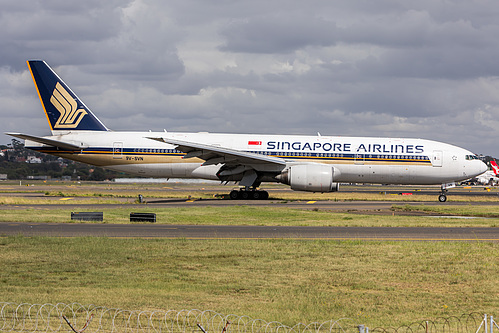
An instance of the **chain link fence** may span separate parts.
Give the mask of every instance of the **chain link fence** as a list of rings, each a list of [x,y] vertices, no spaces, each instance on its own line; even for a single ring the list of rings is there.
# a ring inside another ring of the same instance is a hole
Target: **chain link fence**
[[[225,315],[209,310],[152,310],[138,311],[77,304],[79,303],[65,304],[36,304],[0,302],[0,332],[67,332],[84,333],[104,332],[157,333],[161,332],[170,333],[298,333],[341,333],[357,332],[366,333],[370,332],[383,333],[419,332],[423,333],[450,332],[483,332],[490,333],[483,328],[484,314],[473,313],[457,317],[440,318],[430,321],[423,321],[397,328],[378,328],[370,329],[348,318],[305,324],[300,323],[291,327],[278,322],[269,322],[259,319],[253,319],[247,316]],[[490,328],[494,320],[490,320]]]

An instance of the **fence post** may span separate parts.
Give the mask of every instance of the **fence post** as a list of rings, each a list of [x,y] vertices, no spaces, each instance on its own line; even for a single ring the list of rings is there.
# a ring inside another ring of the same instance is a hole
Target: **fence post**
[[[365,325],[358,325],[357,327],[359,331],[359,333],[365,333]]]
[[[493,317],[494,316],[490,315],[490,333],[493,333],[493,328],[494,322]]]

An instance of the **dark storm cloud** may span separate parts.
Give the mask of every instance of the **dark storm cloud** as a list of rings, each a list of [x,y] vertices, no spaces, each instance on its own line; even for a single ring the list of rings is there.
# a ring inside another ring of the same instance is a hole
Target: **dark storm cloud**
[[[3,45],[0,49],[0,66],[7,65],[17,70],[25,70],[25,59],[45,59],[56,65],[86,65],[87,70],[101,73],[143,76],[141,77],[173,74],[176,79],[183,73],[183,66],[176,53],[175,41],[177,43],[179,33],[172,22],[163,22],[159,16],[145,8],[131,9],[132,1],[84,1],[76,3],[65,1],[33,1],[30,6],[15,6],[11,11],[1,10],[0,29],[4,33],[0,39]],[[133,15],[129,15],[126,11],[133,11]]]
[[[0,50],[0,66],[8,65],[18,70],[24,69],[26,59],[35,58],[50,58],[59,64],[76,63],[85,63],[88,58],[88,52],[92,43],[106,41],[119,33],[122,14],[118,3],[126,6],[128,2],[118,1],[83,1],[79,2],[59,1],[30,1],[28,5],[18,5],[22,2],[8,1],[3,1],[0,13],[0,42],[2,46]]]

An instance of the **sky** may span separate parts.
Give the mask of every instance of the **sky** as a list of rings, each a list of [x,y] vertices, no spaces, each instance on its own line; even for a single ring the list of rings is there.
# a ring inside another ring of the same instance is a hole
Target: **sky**
[[[333,0],[247,0],[169,0],[105,1],[31,0],[28,5],[18,0],[0,0],[0,144],[7,144],[12,139],[3,132],[18,132],[49,136],[50,131],[26,64],[28,59],[41,59],[47,62],[109,129],[118,130],[286,134],[425,138],[454,144],[480,154],[499,157],[499,147],[496,143],[499,116],[499,2],[494,0]]]

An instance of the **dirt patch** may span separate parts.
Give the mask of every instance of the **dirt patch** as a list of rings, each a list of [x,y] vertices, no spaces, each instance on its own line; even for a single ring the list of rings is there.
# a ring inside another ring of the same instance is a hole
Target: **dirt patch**
[[[389,216],[439,216],[443,214],[441,214],[436,213],[432,212],[416,211],[390,210],[392,209],[381,209],[379,210],[351,210],[343,211],[341,212],[346,213],[364,215],[368,215]]]

